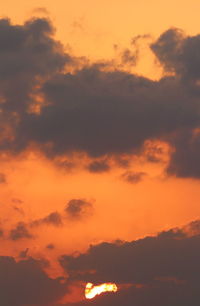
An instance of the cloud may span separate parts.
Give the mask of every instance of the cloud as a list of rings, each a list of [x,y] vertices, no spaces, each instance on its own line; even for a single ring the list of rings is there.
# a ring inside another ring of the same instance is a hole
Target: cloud
[[[31,222],[31,226],[39,226],[44,224],[49,225],[60,226],[62,225],[62,217],[60,213],[56,212],[53,212],[51,213],[45,217],[40,219],[34,220],[35,221]]]
[[[108,294],[104,294],[90,301],[86,300],[82,302],[70,304],[64,304],[67,306],[86,306],[89,304],[95,306],[122,306],[120,305],[127,306],[135,305],[144,306],[150,305],[159,306],[175,306],[179,305],[183,306],[194,305],[198,305],[200,301],[199,292],[199,284],[194,284],[191,286],[187,284],[183,283],[179,283],[175,281],[164,280],[162,281],[156,281],[150,285],[138,288],[134,286],[121,290],[116,293]]]
[[[75,220],[78,219],[80,219],[91,214],[93,211],[93,207],[92,203],[87,201],[83,199],[71,199],[67,204],[65,208],[65,211],[69,217]]]
[[[38,219],[34,220],[28,224],[28,226],[33,227],[38,227],[44,225],[51,225],[57,227],[64,225],[66,220],[66,216],[71,219],[76,220],[80,220],[85,217],[90,215],[93,211],[93,204],[83,199],[73,199],[68,202],[66,206],[62,212],[58,212],[56,211],[49,214],[43,218]]]
[[[172,28],[164,32],[155,43],[152,44],[151,47],[153,51],[163,66],[165,70],[173,72],[180,77],[190,85],[190,82],[198,81],[200,77],[200,57],[199,53],[200,45],[200,35],[190,36],[186,36],[182,30],[176,28]]]
[[[11,230],[10,231],[9,238],[14,241],[16,241],[22,239],[30,239],[34,238],[32,234],[29,231],[25,223],[23,222],[19,222],[16,226],[16,227]]]
[[[194,280],[199,277],[199,272],[197,266],[197,259],[200,252],[199,242],[200,238],[199,234],[191,237],[188,237],[183,230],[174,229],[169,231],[160,233],[154,237],[147,237],[133,242],[107,243],[106,242],[90,247],[87,253],[75,257],[69,256],[63,256],[60,261],[63,267],[67,269],[68,273],[78,280],[82,280],[96,282],[110,281],[120,283],[136,283],[146,284],[159,277],[174,277],[181,280]]]
[[[60,44],[52,38],[53,28],[49,21],[44,18],[35,18],[24,23],[24,25],[12,25],[9,19],[0,19],[0,78],[1,80],[0,91],[2,102],[2,109],[9,111],[22,112],[29,108],[31,103],[34,102],[32,96],[34,95],[35,87],[39,83],[38,80],[42,78],[47,78],[51,73],[60,71],[70,59],[68,55],[63,53],[61,44]]]
[[[42,269],[39,261],[37,261],[31,258],[26,260],[22,260],[17,263],[14,258],[10,257],[6,257],[0,256],[0,268],[1,272],[0,279],[0,292],[1,300],[4,306],[12,306],[10,305],[20,306],[24,305],[28,306],[35,305],[45,306],[47,305],[52,306],[68,291],[66,284],[62,284],[59,278],[55,279],[51,279]]]
[[[38,143],[39,145],[49,157],[66,154],[72,151],[86,152],[92,156],[102,156],[106,154],[136,153],[140,152],[144,143],[148,139],[164,139],[168,135],[178,129],[187,127],[192,128],[196,126],[199,121],[197,109],[194,99],[183,87],[172,78],[167,78],[158,82],[154,82],[147,79],[119,71],[111,72],[100,71],[94,67],[90,67],[79,71],[74,75],[67,74],[58,76],[46,83],[43,88],[47,101],[51,101],[51,104],[43,107],[40,114],[27,114],[19,126],[17,132],[26,146],[29,141]]]
[[[71,280],[87,282],[89,281],[97,284],[105,282],[116,282],[120,290],[117,294],[103,296],[91,301],[91,304],[98,305],[134,305],[153,305],[158,306],[163,305],[167,306],[178,305],[197,305],[200,300],[199,287],[200,275],[199,263],[200,249],[200,232],[190,235],[183,229],[176,228],[160,233],[156,236],[148,237],[138,240],[130,242],[117,242],[109,243],[105,242],[97,245],[91,246],[87,252],[75,256],[65,255],[60,258],[60,262],[62,266],[68,273]],[[88,302],[79,303],[76,305],[86,305]],[[128,283],[130,286],[123,286]],[[196,224],[200,222],[196,220]]]
[[[200,131],[197,129],[192,130],[190,129],[184,129],[175,135],[171,142],[174,150],[171,156],[170,162],[167,168],[167,173],[171,175],[176,175],[179,177],[188,178],[186,177],[199,178],[200,176],[200,166],[199,162],[200,150]]]
[[[51,250],[55,249],[55,245],[51,243],[47,245],[46,248],[50,250]]]
[[[128,171],[124,173],[121,176],[122,179],[127,182],[132,184],[136,184],[142,181],[144,177],[144,176],[148,175],[144,172],[136,172]]]
[[[110,165],[108,164],[109,163],[103,160],[99,160],[101,161],[94,161],[90,163],[87,167],[88,170],[92,173],[99,173],[106,172],[110,170]]]
[[[43,152],[48,158],[55,160],[75,152],[84,153],[92,157],[98,157],[102,158],[126,154],[142,154],[145,142],[150,140],[167,142],[174,150],[166,172],[170,175],[174,174],[181,177],[200,177],[200,170],[194,164],[199,164],[199,136],[197,132],[200,122],[199,104],[200,52],[200,35],[188,36],[178,29],[170,29],[165,32],[151,45],[151,49],[167,73],[164,77],[157,81],[119,70],[105,69],[105,65],[86,63],[77,69],[76,60],[64,51],[62,44],[55,40],[53,36],[54,31],[51,22],[44,18],[36,18],[27,21],[22,25],[14,25],[7,19],[0,19],[0,113],[0,127],[1,131],[0,149],[13,154],[17,154],[29,148],[36,148]],[[89,165],[91,169],[104,169],[98,163]],[[73,72],[67,72],[68,65],[74,66]],[[129,53],[124,57],[129,60]]]

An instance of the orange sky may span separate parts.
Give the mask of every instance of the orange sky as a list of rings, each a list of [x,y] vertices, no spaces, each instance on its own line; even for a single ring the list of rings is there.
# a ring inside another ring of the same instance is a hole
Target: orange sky
[[[97,243],[103,241],[112,241],[116,239],[131,240],[176,226],[180,226],[198,218],[200,214],[199,199],[200,195],[199,180],[189,179],[167,178],[162,174],[167,162],[153,164],[143,163],[139,160],[133,160],[131,168],[135,171],[144,171],[148,173],[141,182],[133,185],[122,180],[121,176],[126,170],[116,165],[108,173],[94,174],[87,172],[84,168],[82,159],[78,161],[78,167],[71,171],[64,171],[59,168],[39,154],[30,154],[25,157],[6,159],[0,162],[2,172],[6,174],[7,182],[0,185],[1,197],[1,217],[4,227],[9,231],[19,220],[27,223],[45,216],[54,211],[62,212],[68,201],[75,198],[86,199],[93,203],[94,211],[82,221],[73,221],[66,220],[64,226],[58,227],[44,225],[40,228],[33,230],[36,239],[30,240],[21,240],[20,242],[2,241],[2,254],[17,256],[23,249],[30,248],[30,254],[55,258],[59,254],[84,250],[92,243]],[[84,0],[27,0],[7,0],[0,3],[1,17],[9,16],[14,23],[20,23],[34,15],[49,16],[56,29],[56,37],[77,56],[85,56],[91,60],[110,59],[117,56],[113,47],[115,43],[122,49],[130,46],[131,38],[137,35],[151,34],[153,39],[172,26],[181,28],[188,34],[196,34],[200,27],[199,13],[200,9],[200,2],[196,0],[179,0],[175,1],[145,0],[136,1],[130,0],[104,0],[98,1]],[[132,69],[138,73],[154,79],[161,75],[161,71],[155,64],[153,55],[147,50],[147,43],[143,43],[141,52],[142,58],[139,67]],[[51,243],[55,244],[56,250],[46,251],[45,246]],[[14,204],[13,199],[20,199],[22,203]],[[43,11],[35,8],[46,8],[47,12]],[[17,211],[14,206],[18,207]]]

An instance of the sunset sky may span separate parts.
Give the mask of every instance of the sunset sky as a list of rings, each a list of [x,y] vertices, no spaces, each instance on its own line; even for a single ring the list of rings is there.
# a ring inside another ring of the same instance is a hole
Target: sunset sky
[[[0,237],[1,241],[0,266],[0,305],[5,306],[106,306],[200,306],[200,269],[199,265],[200,247],[200,53],[200,1],[123,0],[98,1],[86,0],[36,0],[20,1],[8,0],[0,2],[0,213]],[[98,285],[108,283],[117,284],[118,292],[103,294],[90,300],[85,299],[84,290],[88,282]]]

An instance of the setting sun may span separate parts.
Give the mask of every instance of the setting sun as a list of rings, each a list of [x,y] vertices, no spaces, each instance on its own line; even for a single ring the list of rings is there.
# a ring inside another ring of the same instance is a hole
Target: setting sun
[[[87,299],[91,299],[98,295],[99,295],[105,292],[116,292],[118,290],[116,284],[110,283],[106,283],[96,286],[95,287],[92,283],[88,283],[86,286],[85,291],[85,296]]]

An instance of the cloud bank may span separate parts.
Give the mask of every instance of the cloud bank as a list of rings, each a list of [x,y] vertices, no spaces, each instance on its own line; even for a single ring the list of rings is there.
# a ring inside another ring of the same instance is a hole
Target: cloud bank
[[[100,157],[124,154],[138,154],[142,152],[145,141],[150,140],[161,140],[166,142],[174,149],[166,173],[184,177],[193,177],[198,178],[200,174],[199,161],[199,126],[200,116],[199,112],[200,44],[200,35],[192,36],[187,36],[178,29],[170,29],[165,32],[150,46],[165,72],[165,76],[156,81],[120,70],[110,70],[101,65],[95,64],[87,65],[68,73],[69,67],[75,65],[76,59],[65,53],[62,44],[53,38],[53,27],[48,19],[38,18],[28,21],[21,25],[14,25],[7,19],[0,19],[0,109],[1,125],[0,150],[17,154],[31,147],[37,147],[49,158],[68,155],[73,152],[87,153],[91,157]],[[107,170],[107,164],[98,164],[94,162],[88,167],[91,172],[102,172]]]
[[[163,305],[167,306],[178,305],[198,305],[200,298],[199,290],[200,276],[199,262],[200,250],[200,242],[199,221],[196,221],[181,229],[173,229],[159,233],[156,237],[146,237],[142,239],[130,242],[124,242],[102,243],[98,245],[91,246],[87,252],[76,256],[64,255],[60,258],[60,262],[64,269],[69,273],[70,279],[78,281],[91,282],[98,284],[105,282],[112,282],[117,283],[119,289],[118,293],[102,296],[91,301],[86,301],[73,305],[88,305],[89,303],[93,305],[140,305],[138,306],[153,305],[158,306]]]

